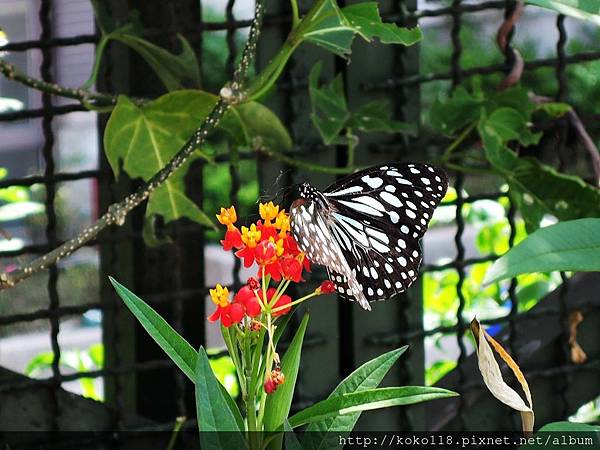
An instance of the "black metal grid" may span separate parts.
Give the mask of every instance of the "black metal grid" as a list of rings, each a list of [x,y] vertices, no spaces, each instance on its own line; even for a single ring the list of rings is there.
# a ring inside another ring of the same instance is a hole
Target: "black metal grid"
[[[463,44],[459,35],[464,15],[491,9],[504,9],[508,14],[515,5],[513,1],[496,1],[468,4],[455,0],[449,6],[415,11],[407,10],[401,2],[397,2],[397,13],[384,15],[386,20],[408,23],[425,17],[448,16],[452,19],[451,41],[453,50],[451,64],[446,72],[404,76],[401,51],[399,50],[397,72],[384,76],[380,81],[363,83],[364,94],[393,89],[401,99],[405,88],[439,80],[450,80],[454,86],[470,76],[504,72],[509,63],[466,69],[461,68],[460,59]],[[161,359],[139,362],[126,361],[118,357],[116,366],[86,373],[62,374],[58,366],[60,347],[58,343],[59,323],[61,318],[82,313],[96,307],[110,312],[111,307],[104,303],[91,303],[75,306],[61,306],[57,290],[58,272],[54,267],[50,269],[47,289],[48,307],[29,313],[0,317],[0,325],[4,325],[43,319],[50,320],[51,345],[54,356],[51,377],[45,380],[27,381],[0,386],[0,393],[29,388],[33,383],[57,390],[64,382],[86,377],[114,377],[134,373],[141,377],[152,374],[155,370],[174,367],[170,361]],[[58,173],[54,167],[52,121],[56,116],[84,110],[79,104],[55,106],[50,95],[44,94],[41,108],[0,114],[0,122],[4,122],[41,117],[45,142],[41,150],[45,163],[44,175],[0,180],[0,187],[15,186],[30,186],[39,182],[46,187],[46,244],[29,246],[21,250],[1,253],[2,258],[43,253],[57,245],[54,196],[57,183],[90,178],[105,181],[111,176],[100,170],[85,171],[74,173]],[[409,339],[422,338],[436,333],[455,334],[460,350],[458,372],[467,355],[463,340],[467,327],[462,316],[466,304],[461,288],[466,276],[465,269],[475,263],[493,260],[497,255],[466,259],[463,241],[464,221],[462,211],[464,205],[482,199],[498,199],[506,194],[500,193],[484,193],[463,197],[464,176],[458,174],[453,181],[459,198],[446,204],[455,204],[457,211],[455,240],[457,256],[452,262],[442,265],[428,265],[423,267],[423,272],[453,268],[459,273],[459,281],[456,287],[459,301],[456,326],[442,327],[432,330],[406,329],[385,335],[375,333],[367,340],[371,345],[384,346],[399,345]],[[51,1],[42,0],[39,15],[42,33],[39,40],[9,43],[2,50],[17,52],[38,49],[42,51],[41,77],[48,82],[52,80],[52,52],[53,48],[97,42],[98,35],[91,35],[57,38],[51,36]],[[570,55],[564,54],[567,37],[564,25],[564,16],[558,15],[556,24],[559,34],[556,50],[556,57],[527,61],[525,71],[545,67],[555,67],[558,86],[556,99],[565,98],[568,90],[567,68],[569,64],[600,60],[600,51],[591,51]],[[226,21],[218,23],[200,22],[190,30],[178,30],[196,38],[195,47],[199,48],[203,33],[226,30],[228,47],[227,68],[231,73],[236,54],[235,31],[248,27],[250,20],[237,21],[233,14],[234,0],[228,0],[225,11]],[[179,290],[171,294],[145,295],[145,299],[155,306],[173,302],[175,306],[171,320],[176,329],[182,329],[182,304],[205,297],[208,289]],[[600,369],[600,361],[594,360],[578,366],[569,363],[566,357],[553,368],[527,372],[528,378],[562,376],[562,394],[568,380],[567,375],[575,371]],[[229,164],[232,182],[230,188],[230,204],[238,204],[239,177],[236,166],[237,155],[232,155]],[[292,78],[288,72],[279,85],[281,95],[306,88],[306,81]],[[289,25],[289,15],[268,15],[265,24],[266,29],[280,28],[283,36]],[[178,414],[189,413],[185,404],[186,391],[182,377],[177,377],[175,392]],[[508,323],[509,327],[527,316],[517,311],[517,302],[513,300],[513,307],[507,316],[488,321],[488,323]],[[116,247],[123,237],[116,238],[106,232],[99,240],[88,245],[111,245]],[[511,231],[510,242],[514,240],[515,209],[511,208],[508,215]],[[349,324],[341,323],[340,335],[352,336],[353,330]],[[480,388],[480,384],[468,381],[463,373],[464,389]],[[316,147],[312,144],[309,148],[299,147],[295,149],[301,157]],[[117,411],[121,410],[122,385],[117,391]],[[516,281],[512,280],[509,292],[510,298],[515,299]],[[148,29],[148,37],[159,36],[165,31]],[[322,342],[316,333],[307,344],[318,345]],[[141,237],[138,228],[125,237]],[[291,107],[287,113],[291,116],[302,113]],[[557,311],[547,309],[538,314],[553,314]],[[240,281],[236,270],[233,284],[238,285]],[[563,303],[560,313],[566,319],[566,310]],[[293,117],[286,117],[284,121],[291,124]],[[410,152],[412,143],[408,142],[405,148]],[[568,401],[563,397],[565,414]],[[345,71],[344,65],[337,65],[338,70]],[[513,351],[511,338],[508,343],[509,350]],[[560,289],[569,289],[567,283]],[[178,233],[185,233],[185,229],[179,229]],[[403,366],[403,371],[411,368]]]

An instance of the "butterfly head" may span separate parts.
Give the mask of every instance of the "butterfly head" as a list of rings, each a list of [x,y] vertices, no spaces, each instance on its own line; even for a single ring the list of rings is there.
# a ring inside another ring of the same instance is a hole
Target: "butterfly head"
[[[308,207],[310,204],[314,204],[319,208],[327,208],[327,202],[323,194],[310,184],[305,182],[298,185],[298,195],[297,199],[293,203],[293,205],[304,205]]]

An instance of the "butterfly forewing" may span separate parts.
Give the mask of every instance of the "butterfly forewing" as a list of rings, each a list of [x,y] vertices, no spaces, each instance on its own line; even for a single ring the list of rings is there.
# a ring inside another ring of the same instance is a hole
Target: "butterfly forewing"
[[[418,241],[424,234],[435,209],[445,194],[448,184],[446,174],[441,170],[425,164],[410,163],[406,164],[389,164],[370,168],[356,173],[333,184],[322,193],[307,185],[301,193],[302,200],[296,209],[292,209],[292,229],[301,249],[316,263],[327,266],[331,277],[343,297],[358,301],[369,310],[367,301],[387,299],[397,293],[405,291],[416,278],[421,261],[421,251]],[[330,251],[322,250],[322,245],[328,246]]]

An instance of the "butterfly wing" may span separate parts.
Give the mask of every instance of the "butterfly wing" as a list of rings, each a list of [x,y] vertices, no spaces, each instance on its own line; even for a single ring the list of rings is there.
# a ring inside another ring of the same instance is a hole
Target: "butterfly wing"
[[[394,163],[370,168],[353,174],[331,185],[322,194],[309,185],[304,185],[300,198],[294,202],[290,210],[293,234],[300,248],[312,262],[326,266],[331,280],[335,283],[340,297],[357,301],[366,309],[370,309],[368,301],[383,300],[407,289],[417,277],[422,257],[419,243],[436,208],[445,194],[448,184],[447,176],[442,170],[426,164],[398,164]]]
[[[418,240],[423,236],[434,211],[445,194],[448,185],[447,176],[442,170],[426,164],[409,163],[378,166],[358,172],[328,187],[323,194],[330,204],[329,227],[344,256],[348,266],[354,268],[359,288],[369,301],[386,299],[407,289],[417,277],[422,255]]]
[[[330,278],[336,286],[337,292],[344,298],[358,301],[366,309],[371,309],[356,280],[356,270],[349,265],[338,242],[332,233],[329,224],[328,214],[325,208],[317,202],[307,198],[295,200],[290,209],[291,226],[293,236],[299,247],[311,262],[326,266]]]

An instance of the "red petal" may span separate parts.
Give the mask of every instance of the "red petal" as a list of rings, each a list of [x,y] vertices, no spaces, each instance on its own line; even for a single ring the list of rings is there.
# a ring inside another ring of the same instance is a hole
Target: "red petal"
[[[228,251],[235,247],[236,248],[240,248],[244,245],[241,239],[241,234],[239,230],[235,229],[226,231],[225,238],[224,240],[220,240],[224,250]]]
[[[235,255],[242,259],[243,259],[245,268],[246,267],[250,267],[254,263],[255,255],[255,248],[250,248],[246,246],[240,250],[235,253]]]
[[[274,308],[276,308],[287,305],[287,304],[291,303],[292,300],[290,296],[286,295],[282,295],[277,301],[275,305],[274,304]],[[274,318],[275,317],[279,316],[284,315],[290,312],[291,308],[291,306],[289,307],[284,309],[273,313]]]
[[[217,306],[217,308],[214,313],[207,318],[209,322],[213,322],[218,321],[221,315],[221,309],[223,309],[219,306]]]

